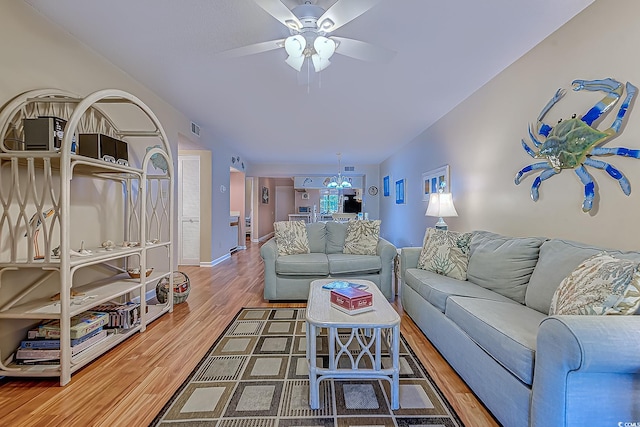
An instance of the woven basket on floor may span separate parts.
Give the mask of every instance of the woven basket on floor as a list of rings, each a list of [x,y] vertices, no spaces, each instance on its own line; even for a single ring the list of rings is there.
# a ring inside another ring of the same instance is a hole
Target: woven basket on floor
[[[174,304],[178,304],[184,302],[187,298],[189,294],[191,286],[190,285],[190,280],[185,273],[178,271],[173,271],[173,281],[174,289],[173,298]],[[164,277],[157,282],[156,289],[156,297],[160,303],[164,304],[167,300],[167,296],[169,292],[169,277]]]

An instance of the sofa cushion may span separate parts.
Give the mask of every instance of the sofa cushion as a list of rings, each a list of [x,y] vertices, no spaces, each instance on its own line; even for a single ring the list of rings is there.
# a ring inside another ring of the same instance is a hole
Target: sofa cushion
[[[445,315],[454,322],[475,342],[487,353],[523,382],[528,385],[532,385],[537,334],[539,325],[546,315],[519,304],[474,298],[460,297],[451,297],[448,302]]]
[[[381,270],[382,266],[380,257],[376,255],[364,255],[342,254],[328,254],[327,256],[329,263],[329,274],[372,273],[376,273]]]
[[[444,313],[446,308],[447,300],[450,296],[466,296],[478,298],[494,300],[516,304],[513,300],[467,281],[462,281],[444,276],[425,270],[414,268],[405,270],[405,283],[419,293],[431,304]]]
[[[330,221],[325,224],[327,233],[326,236],[326,254],[343,253],[344,246],[347,228],[347,223],[339,223],[334,221]]]
[[[553,295],[549,315],[587,315],[634,314],[640,305],[640,273],[638,269],[638,263],[633,261],[617,259],[606,253],[602,253],[590,257],[582,263],[563,280]]]
[[[316,223],[310,223],[306,225],[309,248],[311,253],[325,253],[326,247],[326,228],[325,223],[318,222]]]
[[[329,265],[327,255],[319,253],[311,253],[307,254],[301,254],[280,256],[276,258],[275,272],[279,275],[302,276],[325,276],[329,274]]]
[[[375,255],[380,233],[381,220],[359,220],[355,221],[348,221],[343,251],[344,254],[369,255]]]
[[[418,262],[418,268],[426,270],[459,280],[466,280],[467,276],[468,255],[469,249],[469,241],[471,237],[471,233],[461,233],[450,231],[439,230],[432,228],[428,228],[425,233],[422,250]]]
[[[558,239],[553,239],[543,243],[540,249],[539,259],[528,284],[525,299],[526,305],[543,313],[549,312],[553,295],[561,282],[566,277],[581,263],[588,258],[601,252],[605,249],[576,242]],[[607,253],[618,258],[640,262],[640,253],[611,250],[606,249]]]
[[[288,255],[310,253],[307,235],[306,226],[304,221],[279,221],[274,223],[275,237],[279,255]]]
[[[537,261],[540,248],[545,239],[537,237],[526,237],[520,238],[504,236],[486,231],[474,231],[471,239],[469,261],[467,272],[467,279],[481,286],[501,294],[523,304],[525,300],[526,288]]]

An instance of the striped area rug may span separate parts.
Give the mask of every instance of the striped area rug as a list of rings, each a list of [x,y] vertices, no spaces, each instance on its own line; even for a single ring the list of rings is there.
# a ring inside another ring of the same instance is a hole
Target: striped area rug
[[[320,409],[312,410],[308,403],[308,373],[305,355],[305,308],[243,308],[189,377],[150,425],[169,427],[272,427],[307,426],[330,427],[363,426],[430,426],[459,427],[463,425],[403,338],[400,345],[400,409],[391,411],[389,382],[385,380],[323,380],[320,384]],[[324,329],[317,341],[319,363],[328,366],[328,338]]]

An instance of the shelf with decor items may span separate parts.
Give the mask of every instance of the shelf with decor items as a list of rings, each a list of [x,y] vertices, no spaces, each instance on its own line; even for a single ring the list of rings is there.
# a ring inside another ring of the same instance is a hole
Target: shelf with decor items
[[[135,333],[144,332],[150,322],[173,310],[172,294],[174,173],[169,141],[158,119],[148,106],[135,96],[117,89],[100,90],[83,97],[56,89],[42,89],[24,93],[5,103],[0,112],[0,328],[3,338],[0,343],[0,376],[31,377],[59,377],[61,386],[67,384],[73,373]],[[140,314],[129,329],[111,328],[94,344],[82,351],[72,351],[71,328],[73,319],[103,304],[130,305]],[[59,327],[59,358],[48,362],[16,360],[16,350],[34,328],[46,321],[54,321]],[[169,296],[162,305],[155,298],[155,284],[162,279],[170,280]]]

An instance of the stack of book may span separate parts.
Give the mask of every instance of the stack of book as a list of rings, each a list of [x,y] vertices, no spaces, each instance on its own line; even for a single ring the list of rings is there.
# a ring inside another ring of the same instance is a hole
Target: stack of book
[[[349,314],[356,314],[368,311],[373,310],[373,297],[372,293],[361,289],[350,287],[345,288],[332,289],[330,299],[332,307]]]
[[[104,328],[110,328],[129,329],[137,325],[140,320],[140,304],[138,303],[129,302],[124,304],[119,304],[109,303],[94,307],[94,310],[102,312],[108,313],[109,317],[108,323]]]
[[[20,364],[59,363],[60,355],[60,341],[61,333],[59,320],[50,320],[42,323],[28,332],[27,340],[23,340],[15,355],[16,362]],[[93,311],[89,311],[71,318],[71,356],[75,356],[106,338],[108,332],[102,328],[108,323],[109,318],[107,313]]]

